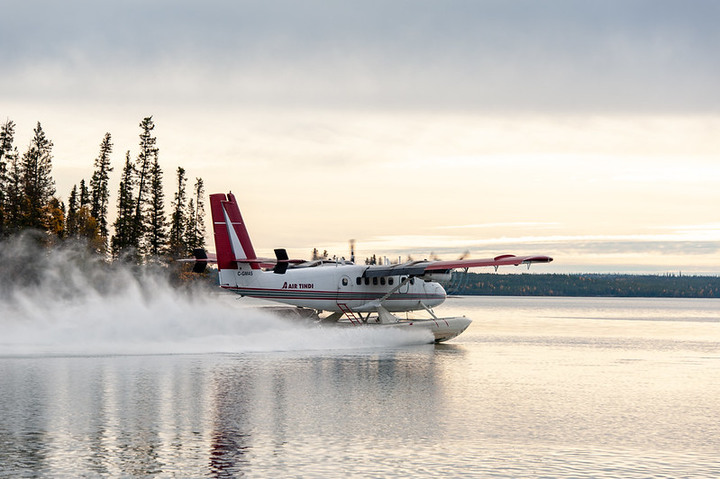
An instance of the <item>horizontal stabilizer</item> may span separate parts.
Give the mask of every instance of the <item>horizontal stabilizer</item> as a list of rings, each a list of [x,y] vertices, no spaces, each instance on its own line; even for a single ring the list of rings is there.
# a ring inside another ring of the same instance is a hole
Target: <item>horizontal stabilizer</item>
[[[207,266],[207,255],[205,250],[201,248],[197,248],[193,250],[193,256],[197,259],[202,261],[196,261],[193,267],[193,273],[203,273]]]
[[[176,261],[183,263],[193,263],[193,273],[203,273],[209,263],[217,263],[217,259],[215,254],[209,253],[205,250],[201,248],[197,248],[193,250],[193,255],[194,259],[181,259]]]

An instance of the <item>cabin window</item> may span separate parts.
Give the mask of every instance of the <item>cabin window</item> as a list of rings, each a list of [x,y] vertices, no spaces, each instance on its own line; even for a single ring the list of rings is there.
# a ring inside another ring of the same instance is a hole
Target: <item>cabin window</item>
[[[386,283],[386,279],[385,277],[381,277],[380,279],[380,283],[381,285],[385,285]]]
[[[388,280],[388,285],[391,285],[391,287],[394,283],[394,279],[393,277],[389,277]]]
[[[361,285],[362,283],[362,279],[361,277],[357,277],[356,279],[356,283],[357,285]]]
[[[378,285],[378,279],[377,277],[373,277],[373,285]]]
[[[342,277],[342,285],[344,286],[348,286],[349,283],[348,278],[344,277],[343,279]]]

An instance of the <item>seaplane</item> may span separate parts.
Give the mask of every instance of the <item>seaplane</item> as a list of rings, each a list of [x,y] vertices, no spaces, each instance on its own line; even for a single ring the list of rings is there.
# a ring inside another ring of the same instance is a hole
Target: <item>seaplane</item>
[[[471,319],[464,317],[438,317],[433,309],[445,301],[447,294],[441,283],[449,280],[453,271],[477,267],[517,266],[551,262],[553,258],[546,256],[518,256],[506,254],[487,259],[424,260],[393,264],[355,264],[353,250],[349,260],[324,258],[312,260],[290,259],[286,249],[274,249],[275,258],[261,258],[257,256],[235,197],[232,193],[210,194],[210,201],[216,254],[209,254],[203,250],[194,250],[194,272],[202,272],[208,263],[217,263],[219,287],[243,296],[257,298],[293,306],[307,314],[299,314],[303,317],[311,316],[317,321],[357,327],[370,326],[400,328],[424,328],[430,331],[435,342],[447,341],[461,334],[471,323]],[[412,318],[407,315],[414,312],[424,312],[426,317]],[[396,314],[406,313],[405,318]]]

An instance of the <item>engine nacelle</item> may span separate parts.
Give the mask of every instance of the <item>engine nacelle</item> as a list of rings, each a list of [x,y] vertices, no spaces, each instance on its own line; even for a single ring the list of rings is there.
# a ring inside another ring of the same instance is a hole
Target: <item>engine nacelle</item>
[[[430,272],[426,273],[418,277],[425,281],[440,282],[438,283],[449,282],[452,277],[452,273],[448,272],[443,272],[439,271],[437,272]]]

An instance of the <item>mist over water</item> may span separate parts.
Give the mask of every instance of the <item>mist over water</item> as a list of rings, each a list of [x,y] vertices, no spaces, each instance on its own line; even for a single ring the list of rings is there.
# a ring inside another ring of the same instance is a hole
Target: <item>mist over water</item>
[[[172,284],[166,267],[151,265],[140,268],[117,262],[110,264],[87,252],[82,244],[69,243],[49,249],[39,247],[31,235],[1,244],[0,264],[0,355],[75,355],[228,353],[396,347],[427,343],[431,336],[428,331],[402,331],[366,328],[340,328],[284,319],[264,311],[246,306],[234,296],[207,286],[178,286]]]

